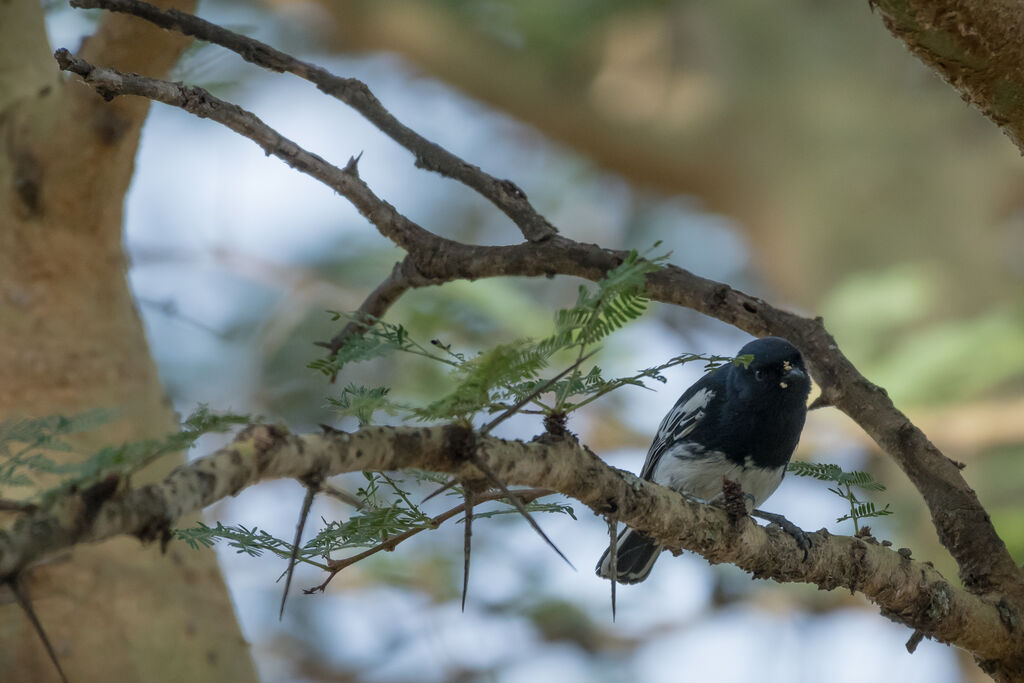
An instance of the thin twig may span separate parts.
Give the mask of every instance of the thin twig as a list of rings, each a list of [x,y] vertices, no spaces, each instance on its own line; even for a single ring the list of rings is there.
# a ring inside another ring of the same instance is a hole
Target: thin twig
[[[216,97],[204,89],[95,66],[62,48],[54,53],[60,69],[78,74],[104,98],[111,99],[119,95],[139,96],[181,108],[197,116],[218,122],[259,145],[266,154],[275,156],[294,168],[322,182],[346,198],[384,235],[401,247],[411,251],[417,243],[437,237],[400,213],[377,196],[356,173],[335,166],[281,135],[251,112]]]
[[[325,483],[321,485],[321,493],[325,494],[353,507],[361,510],[364,506],[364,502],[355,496],[337,487]]]
[[[458,484],[458,479],[453,478],[441,486],[436,490],[424,498],[421,504],[425,503],[431,499],[435,497],[441,493],[452,488]]]
[[[330,560],[328,564],[329,575],[323,583],[312,588],[305,589],[304,593],[309,594],[323,591],[337,573],[354,564],[382,551],[392,551],[402,542],[428,529],[434,529],[447,520],[465,511],[466,507],[465,502],[453,508],[432,518],[426,525],[414,528],[387,538],[377,545],[350,557],[339,560]],[[538,488],[518,490],[515,492],[528,502],[556,493],[548,489]],[[508,497],[507,492],[493,491],[474,496],[474,504],[503,499]]]
[[[523,191],[511,181],[497,179],[420,135],[397,120],[379,101],[365,84],[355,79],[335,76],[323,68],[295,58],[259,41],[238,34],[189,14],[174,10],[163,11],[149,4],[132,0],[71,0],[71,6],[79,8],[96,8],[131,14],[161,27],[219,45],[235,52],[245,60],[269,70],[291,73],[313,83],[323,92],[349,105],[386,135],[411,152],[416,158],[416,166],[462,182],[490,201],[513,221],[530,242],[539,242],[554,236],[558,231],[533,208]]]
[[[396,263],[389,276],[371,292],[357,310],[352,320],[328,342],[315,342],[315,345],[329,349],[332,356],[352,337],[363,333],[377,320],[381,318],[399,297],[415,285],[406,271],[415,270],[415,264],[408,255],[400,262]],[[415,286],[424,286],[431,282],[420,274]]]

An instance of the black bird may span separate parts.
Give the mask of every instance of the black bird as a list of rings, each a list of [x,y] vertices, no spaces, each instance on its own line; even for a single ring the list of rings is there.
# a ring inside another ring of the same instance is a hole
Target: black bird
[[[767,337],[747,343],[737,354],[754,356],[748,366],[728,365],[708,373],[686,390],[660,424],[639,477],[665,486],[690,497],[714,504],[722,500],[723,477],[738,483],[756,508],[774,492],[782,480],[805,421],[810,382],[801,354],[789,341],[776,337]],[[646,579],[663,547],[644,534],[627,528],[618,537],[616,545],[616,581],[630,585]],[[781,516],[755,511],[759,516],[778,523],[795,536],[803,533]],[[609,547],[599,561],[595,572],[603,578],[612,578]]]

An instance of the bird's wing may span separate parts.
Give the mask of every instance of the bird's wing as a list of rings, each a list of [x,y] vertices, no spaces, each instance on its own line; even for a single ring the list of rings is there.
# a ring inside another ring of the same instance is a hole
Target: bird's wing
[[[644,479],[650,479],[662,456],[671,446],[682,440],[693,431],[706,414],[708,405],[715,396],[717,383],[708,381],[711,375],[707,374],[684,393],[662,421],[649,451],[640,475]]]

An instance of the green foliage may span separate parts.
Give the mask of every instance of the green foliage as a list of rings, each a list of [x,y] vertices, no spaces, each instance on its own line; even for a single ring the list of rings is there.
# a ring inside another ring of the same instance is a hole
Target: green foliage
[[[72,487],[84,488],[112,474],[129,475],[164,455],[190,449],[203,434],[228,432],[233,427],[253,421],[250,416],[227,413],[219,414],[210,411],[206,405],[201,405],[182,422],[181,430],[161,438],[148,439],[103,447],[85,457],[73,455],[74,448],[63,436],[91,430],[113,419],[114,415],[106,411],[94,411],[70,417],[59,415],[0,423],[0,486],[28,486],[36,483],[32,475],[47,474],[61,476],[61,481],[57,486],[36,494],[30,500],[45,504],[55,496]],[[56,460],[48,453],[58,451],[72,454],[66,459]]]
[[[422,354],[443,361],[442,357],[435,357],[409,337],[408,331],[402,325],[395,325],[373,317],[368,322],[369,327],[362,334],[350,336],[344,345],[331,357],[314,360],[308,366],[333,378],[349,363],[366,361],[375,358],[390,355],[397,351]],[[330,311],[333,322],[344,318],[354,323],[358,318],[336,311]]]
[[[505,387],[526,377],[536,378],[538,372],[548,364],[549,354],[527,339],[499,345],[457,365],[452,374],[456,382],[455,386],[448,394],[426,406],[411,411],[417,420],[465,419],[481,409],[489,409],[491,413],[501,409],[497,398]]]
[[[402,534],[436,528],[435,520],[413,501],[409,483],[444,483],[444,475],[413,470],[403,473],[409,481],[382,472],[363,472],[364,483],[355,493],[362,507],[345,521],[325,522],[324,526],[298,549],[295,560],[327,570],[331,553],[344,550],[378,546]],[[185,542],[192,548],[211,547],[218,542],[225,542],[239,553],[255,556],[270,552],[283,559],[291,557],[294,547],[289,541],[275,537],[264,530],[218,523],[214,528],[200,522],[194,527],[176,530],[176,538]],[[474,513],[474,520],[519,512],[508,499],[482,504]],[[534,502],[524,505],[532,513],[552,513],[567,514],[575,518],[574,509],[568,504]],[[457,485],[450,488],[446,495],[461,498],[466,493]]]
[[[555,313],[553,333],[541,339],[520,339],[504,343],[470,357],[435,339],[430,349],[414,340],[403,326],[376,319],[357,318],[370,325],[363,335],[353,335],[333,357],[316,360],[309,366],[333,378],[350,363],[366,361],[403,351],[449,365],[451,385],[437,399],[425,406],[409,406],[390,400],[388,388],[371,388],[348,383],[339,396],[327,399],[341,416],[355,416],[363,426],[370,423],[377,410],[421,421],[470,421],[475,414],[503,412],[524,402],[523,412],[569,413],[625,385],[644,386],[646,380],[665,382],[664,369],[701,359],[710,370],[724,362],[749,363],[750,359],[684,354],[624,377],[605,378],[600,366],[578,367],[593,346],[644,313],[649,302],[642,294],[647,276],[662,267],[665,256],[646,258],[633,250],[594,287],[580,287],[575,305]],[[557,361],[569,364],[570,374],[555,381],[541,374]],[[334,319],[358,320],[355,316],[334,313]]]
[[[647,276],[660,268],[665,257],[646,259],[633,250],[594,287],[580,287],[574,306],[555,313],[553,330],[546,338],[510,340],[474,355],[463,353],[436,339],[421,345],[403,326],[357,314],[332,313],[334,319],[360,323],[363,333],[351,335],[335,355],[317,360],[309,366],[334,380],[350,364],[406,353],[448,366],[448,383],[433,401],[420,407],[393,401],[389,387],[365,387],[350,382],[328,402],[340,416],[355,416],[361,427],[370,424],[379,411],[418,421],[436,420],[469,422],[475,415],[519,410],[541,414],[568,413],[624,385],[644,386],[647,380],[666,383],[665,369],[700,359],[709,372],[727,362],[746,364],[752,359],[683,354],[625,377],[605,378],[599,366],[582,367],[595,345],[644,313],[649,302],[642,294]],[[197,548],[223,540],[240,552],[251,554],[270,552],[323,568],[332,553],[354,548],[390,548],[410,534],[434,528],[438,522],[413,501],[408,489],[413,482],[448,485],[447,477],[429,472],[405,472],[405,481],[382,473],[364,473],[365,480],[356,495],[361,506],[344,521],[326,521],[315,535],[298,548],[261,530],[221,525],[212,528],[205,525],[179,531],[177,537]],[[477,505],[473,517],[483,519],[522,511],[509,499]],[[575,514],[569,505],[533,501],[522,505],[527,513]],[[448,489],[448,496],[465,496],[462,487],[456,484]],[[564,369],[554,372],[556,364]]]
[[[367,388],[350,383],[342,390],[342,394],[338,398],[330,397],[327,400],[330,405],[334,407],[339,416],[352,416],[356,417],[361,427],[371,423],[373,414],[379,411],[383,411],[393,415],[400,409],[399,405],[391,401],[388,397],[390,391],[388,387]]]
[[[859,523],[861,519],[885,516],[892,514],[887,503],[883,509],[878,509],[873,502],[859,500],[853,491],[854,487],[869,491],[883,491],[887,488],[866,472],[860,471],[846,472],[836,465],[825,463],[810,463],[793,461],[788,464],[787,471],[799,476],[811,477],[823,481],[835,482],[836,486],[828,490],[847,501],[850,507],[850,513],[837,518],[836,522],[853,521],[855,534],[860,531]]]
[[[219,541],[226,541],[230,547],[235,548],[238,553],[256,557],[262,556],[266,552],[270,552],[283,559],[288,559],[290,552],[290,544],[256,527],[248,528],[243,525],[231,526],[218,522],[214,528],[199,521],[195,527],[175,530],[177,539],[185,542],[192,548],[212,547]],[[325,569],[326,565],[310,562]]]
[[[96,410],[73,416],[54,415],[41,418],[18,419],[0,422],[0,486],[28,486],[34,483],[31,472],[52,473],[58,471],[58,463],[40,450],[71,452],[73,446],[62,437],[92,429],[109,421],[113,417],[106,411]]]

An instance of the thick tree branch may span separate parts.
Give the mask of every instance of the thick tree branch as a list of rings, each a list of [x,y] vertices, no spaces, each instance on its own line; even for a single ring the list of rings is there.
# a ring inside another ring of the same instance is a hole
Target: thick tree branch
[[[829,535],[824,530],[812,535],[815,543],[806,562],[788,535],[774,528],[760,527],[748,520],[731,523],[723,510],[689,501],[671,491],[611,467],[573,440],[519,442],[477,435],[477,458],[507,483],[552,489],[577,499],[602,516],[614,510],[620,520],[647,533],[674,550],[689,548],[714,563],[731,562],[758,577],[785,582],[808,582],[829,590],[840,587],[863,593],[889,617],[938,640],[963,647],[983,659],[1024,667],[1024,642],[1003,618],[999,606],[950,584],[931,566],[864,539]],[[354,433],[334,432],[304,436],[292,435],[280,426],[254,425],[244,429],[230,446],[175,470],[161,482],[115,494],[99,504],[87,502],[81,493],[65,497],[50,508],[22,516],[9,530],[0,531],[0,580],[6,580],[33,562],[73,545],[130,533],[144,540],[166,536],[171,524],[184,515],[267,479],[324,477],[352,471],[419,468],[448,473],[469,481],[482,481],[484,474],[452,445],[467,437],[462,427],[405,428],[371,427]]]
[[[146,3],[133,0],[71,0],[71,6],[81,8],[98,8],[134,15],[161,27],[219,45],[235,52],[245,60],[272,71],[292,73],[315,84],[320,90],[352,107],[383,132],[415,155],[417,166],[460,181],[488,199],[514,222],[529,241],[540,241],[557,233],[554,227],[531,206],[522,190],[512,182],[495,178],[420,135],[397,120],[377,99],[365,84],[355,79],[337,77],[324,69],[281,52],[265,44],[210,23],[192,15],[174,10],[164,11]]]
[[[961,579],[970,590],[980,593],[995,591],[1009,595],[1015,604],[1024,604],[1024,579],[973,491],[964,480],[956,463],[942,454],[894,405],[883,389],[866,380],[843,354],[821,320],[804,318],[772,306],[762,300],[671,265],[649,276],[647,294],[656,300],[688,307],[758,336],[771,334],[788,338],[803,352],[827,402],[849,415],[896,461],[918,489],[928,506],[941,541],[959,565]],[[406,250],[417,277],[401,284],[440,283],[454,280],[501,276],[550,276],[562,273],[596,281],[620,263],[625,253],[577,242],[558,235],[537,243],[526,242],[510,246],[472,246],[442,238],[411,221],[373,193],[352,168],[339,169],[280,135],[248,111],[216,98],[201,88],[166,82],[93,66],[62,49],[55,53],[61,68],[79,74],[105,98],[128,94],[151,98],[218,122],[247,137],[294,168],[315,177],[345,196],[381,233]],[[382,287],[388,296],[370,298],[370,305],[378,311],[404,291],[386,282]]]
[[[878,10],[887,28],[898,38],[923,62],[941,76],[968,101],[999,126],[1020,150],[1024,153],[1024,69],[1024,24],[1019,3],[985,0],[967,3],[961,0],[869,0],[869,5]]]

